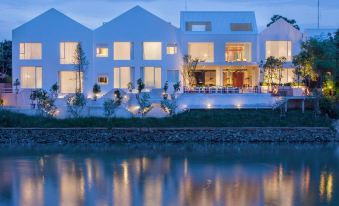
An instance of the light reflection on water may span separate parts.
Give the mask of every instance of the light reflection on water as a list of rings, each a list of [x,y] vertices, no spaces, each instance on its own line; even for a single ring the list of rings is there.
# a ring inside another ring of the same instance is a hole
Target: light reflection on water
[[[243,206],[254,205],[281,205],[285,206],[300,205],[339,205],[338,177],[339,171],[339,156],[336,152],[338,146],[299,146],[243,145],[226,145],[222,146],[198,145],[145,146],[141,146],[98,148],[48,148],[42,149],[14,148],[10,149],[0,148],[0,206],[11,205],[37,206],[42,205],[96,205],[100,206],[111,205],[125,206],[134,205],[154,206],[159,205],[192,205],[196,206],[219,205]]]

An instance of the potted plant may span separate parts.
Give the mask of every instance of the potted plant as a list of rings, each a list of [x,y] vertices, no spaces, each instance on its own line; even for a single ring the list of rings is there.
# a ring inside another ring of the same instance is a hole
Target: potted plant
[[[93,99],[95,102],[97,100],[97,96],[101,91],[100,85],[99,85],[96,83],[95,83],[92,90],[94,96]]]
[[[51,95],[55,100],[58,96],[58,93],[59,87],[57,83],[56,83],[52,85],[50,90],[51,94]]]
[[[14,87],[15,85],[15,91],[17,95],[19,91],[19,89],[18,87],[20,86],[20,82],[18,78],[17,78],[13,84]]]
[[[129,82],[127,86],[128,89],[131,94],[134,88],[134,86],[132,82]]]
[[[30,97],[31,103],[31,109],[35,109],[35,104],[36,106],[35,102],[37,98],[37,94],[36,90],[32,90],[34,91],[31,91]]]

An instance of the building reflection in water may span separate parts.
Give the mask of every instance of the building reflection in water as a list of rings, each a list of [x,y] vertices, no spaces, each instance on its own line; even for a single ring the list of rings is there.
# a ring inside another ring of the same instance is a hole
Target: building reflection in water
[[[335,195],[335,182],[333,172],[312,173],[309,166],[296,167],[292,169],[282,164],[264,164],[260,163],[244,164],[216,164],[212,162],[205,162],[187,157],[181,158],[171,158],[167,156],[116,157],[112,158],[102,157],[77,157],[58,155],[51,155],[47,157],[12,160],[0,159],[1,166],[0,171],[0,203],[4,202],[9,205],[37,206],[42,205],[116,205],[120,206],[141,205],[192,205],[196,206],[215,205],[235,205],[239,206],[256,205],[282,205],[286,206],[299,205],[318,205],[313,203],[323,201],[330,203]],[[318,188],[319,195],[316,194],[313,188]],[[321,178],[313,178],[315,175]]]

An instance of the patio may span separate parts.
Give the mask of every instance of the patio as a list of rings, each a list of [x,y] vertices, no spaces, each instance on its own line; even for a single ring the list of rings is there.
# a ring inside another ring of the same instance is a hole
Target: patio
[[[208,87],[202,86],[204,87],[192,87],[194,88],[185,87],[183,88],[183,92],[186,93],[193,93],[200,94],[198,93],[205,94],[235,94],[254,93],[262,93],[261,88],[256,86],[252,87],[232,87],[216,86]]]

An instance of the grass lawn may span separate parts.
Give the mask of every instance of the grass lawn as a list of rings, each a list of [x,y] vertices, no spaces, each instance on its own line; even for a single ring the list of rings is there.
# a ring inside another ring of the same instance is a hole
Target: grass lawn
[[[109,128],[114,127],[331,127],[332,120],[323,116],[315,117],[312,111],[306,111],[303,115],[300,110],[290,110],[284,118],[281,118],[279,111],[265,110],[191,110],[191,111],[172,117],[160,119],[152,118],[139,119],[141,118],[124,119],[118,118],[108,121],[104,118],[90,118],[68,119],[58,120],[60,119],[52,119],[41,117],[33,117],[7,111],[0,111],[0,127],[28,127],[51,128],[82,127],[105,127]]]

